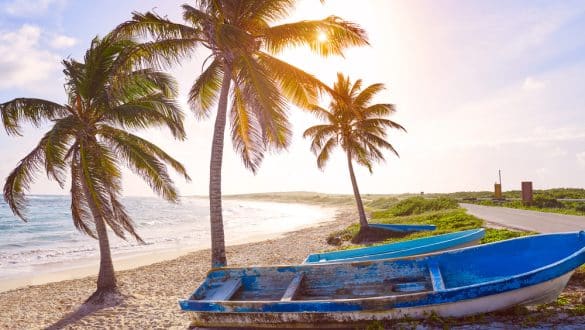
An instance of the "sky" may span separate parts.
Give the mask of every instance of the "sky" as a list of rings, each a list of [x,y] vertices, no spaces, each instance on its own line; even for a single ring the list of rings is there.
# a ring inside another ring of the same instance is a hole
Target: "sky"
[[[394,103],[398,111],[390,118],[406,127],[407,132],[391,131],[388,137],[401,157],[387,153],[387,161],[375,166],[371,175],[365,168],[355,167],[361,193],[443,192],[491,190],[501,168],[503,190],[520,189],[520,181],[533,181],[535,189],[559,187],[585,187],[585,1],[447,1],[331,0],[323,4],[316,0],[300,0],[287,21],[322,18],[335,15],[359,24],[367,30],[372,46],[347,50],[344,57],[320,58],[303,48],[290,50],[278,56],[332,84],[338,71],[367,84],[384,83],[387,89],[374,100],[378,103]],[[154,11],[176,21],[181,21],[180,1],[128,0],[123,1],[23,0],[0,0],[0,103],[19,97],[45,98],[62,103],[65,99],[61,62],[63,58],[81,59],[92,38],[104,34],[131,16],[132,11]],[[290,114],[294,135],[292,144],[286,152],[268,155],[258,173],[254,175],[245,169],[232,147],[227,134],[223,171],[223,194],[283,191],[314,191],[328,193],[352,193],[344,153],[337,152],[323,171],[317,169],[315,158],[301,134],[307,127],[317,124],[319,120],[291,106]],[[166,131],[153,130],[138,133],[153,140],[185,165],[193,180],[188,184],[175,175],[177,185],[182,195],[206,195],[208,190],[209,162],[213,120],[196,121],[186,104],[186,93],[200,72],[206,53],[202,51],[170,70],[181,87],[180,102],[187,116],[188,139],[182,142],[174,141]],[[0,178],[4,178],[35,145],[47,128],[26,128],[22,137],[10,137],[0,130]],[[130,172],[125,172],[124,191],[126,195],[152,195],[147,186]],[[39,194],[67,194],[41,173],[29,192]]]

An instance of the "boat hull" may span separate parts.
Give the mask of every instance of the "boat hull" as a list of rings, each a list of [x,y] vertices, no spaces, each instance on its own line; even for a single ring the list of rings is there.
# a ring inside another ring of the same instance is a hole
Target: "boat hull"
[[[574,271],[571,271],[556,278],[533,285],[493,295],[447,303],[423,306],[395,308],[381,311],[322,312],[260,312],[245,313],[241,312],[187,312],[191,315],[192,326],[217,327],[241,327],[245,325],[252,328],[305,328],[317,327],[322,328],[353,328],[357,325],[374,321],[384,321],[400,319],[407,317],[418,319],[427,317],[432,313],[444,317],[463,317],[505,309],[520,305],[535,305],[554,301],[564,289]]]
[[[459,317],[505,309],[513,306],[545,303],[553,300],[562,292],[574,270],[585,263],[585,231],[577,232],[538,235],[518,238],[462,249],[413,257],[368,261],[305,265],[297,265],[215,269],[209,272],[207,278],[189,298],[178,302],[183,310],[192,313],[194,325],[221,327],[240,326],[259,327],[333,327],[354,326],[358,323],[398,319],[403,317],[422,318],[431,313],[446,317]]]
[[[436,229],[436,225],[420,225],[398,224],[381,224],[373,223],[368,225],[369,227],[381,229],[390,231],[407,233],[411,232],[426,231],[432,231]]]
[[[439,235],[383,245],[356,249],[312,254],[305,259],[304,264],[321,264],[339,262],[349,262],[375,260],[406,257],[431,253],[442,252],[455,249],[477,245],[485,235],[485,230],[481,228],[477,229],[464,231]]]

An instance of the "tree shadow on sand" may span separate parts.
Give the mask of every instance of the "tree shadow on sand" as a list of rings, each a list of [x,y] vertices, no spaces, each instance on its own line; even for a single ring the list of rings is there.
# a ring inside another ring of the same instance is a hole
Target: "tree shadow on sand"
[[[125,298],[123,295],[117,294],[115,295],[111,295],[105,299],[98,303],[93,302],[89,299],[80,306],[74,311],[64,316],[58,321],[44,329],[49,330],[54,330],[61,329],[80,320],[89,315],[106,308],[118,306],[124,302]]]

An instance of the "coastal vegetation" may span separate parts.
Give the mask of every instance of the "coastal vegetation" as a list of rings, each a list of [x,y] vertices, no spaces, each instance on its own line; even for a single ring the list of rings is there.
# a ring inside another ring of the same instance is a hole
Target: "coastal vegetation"
[[[533,192],[535,196],[544,195],[557,199],[585,199],[585,189],[579,188],[553,188],[551,189],[535,189]],[[438,197],[442,196],[457,199],[467,200],[480,199],[490,199],[494,198],[494,193],[491,191],[463,191],[461,192],[426,194],[427,197]],[[509,191],[503,191],[502,195],[504,199],[521,199],[521,190],[511,190]]]
[[[110,34],[102,38],[94,38],[81,63],[72,59],[64,60],[65,87],[68,103],[60,104],[47,100],[31,98],[18,98],[0,105],[0,115],[4,128],[9,135],[21,135],[22,123],[29,123],[39,128],[51,122],[50,127],[33,150],[21,160],[7,178],[3,189],[4,197],[14,214],[26,221],[25,207],[26,203],[25,195],[39,172],[43,172],[63,188],[66,182],[68,172],[71,182],[71,210],[73,223],[77,229],[99,241],[100,263],[97,281],[97,289],[87,302],[98,303],[119,292],[111,256],[107,227],[124,240],[128,234],[140,242],[144,242],[136,231],[132,220],[121,201],[122,177],[121,167],[125,166],[138,175],[161,197],[172,202],[178,201],[179,196],[168,171],[167,165],[189,180],[183,165],[152,143],[128,131],[156,127],[166,127],[176,139],[184,139],[183,114],[175,102],[177,87],[173,78],[167,74],[141,65],[148,52],[133,40]]]
[[[526,204],[519,200],[509,200],[505,199],[501,200],[478,200],[464,201],[466,202],[480,205],[505,207],[529,210],[544,212],[585,216],[585,201],[571,201],[559,200],[545,193],[545,194],[538,193],[534,195],[532,203]]]
[[[212,253],[211,262],[212,267],[226,266],[225,243],[222,210],[221,177],[225,128],[229,111],[231,126],[231,136],[235,151],[239,154],[245,167],[255,173],[258,169],[266,152],[283,150],[290,145],[291,129],[287,114],[289,102],[303,108],[315,103],[319,93],[329,89],[313,76],[279,59],[274,56],[289,47],[308,46],[312,51],[321,56],[342,55],[344,49],[353,46],[363,46],[368,44],[365,31],[355,24],[334,16],[319,20],[308,20],[290,23],[270,25],[289,16],[296,2],[292,0],[250,1],[222,1],[198,0],[195,7],[186,4],[182,6],[185,24],[173,22],[153,12],[134,13],[133,19],[118,26],[118,33],[150,38],[148,44],[162,55],[169,55],[171,61],[177,62],[190,55],[199,48],[206,48],[204,68],[189,91],[189,104],[198,119],[210,117],[217,106],[212,143],[210,165],[209,190]],[[231,94],[231,105],[228,99]]]
[[[585,189],[577,188],[552,188],[554,189],[533,190],[533,201],[529,204],[521,202],[521,191],[517,190],[507,191],[503,192],[503,199],[495,199],[493,193],[489,191],[467,192],[462,192],[435,194],[426,194],[425,197],[432,198],[448,197],[456,200],[460,202],[489,206],[497,206],[554,213],[585,216]]]
[[[484,226],[483,220],[466,213],[464,209],[460,208],[455,200],[446,198],[432,199],[425,199],[421,197],[413,197],[396,202],[385,209],[371,212],[371,223],[412,224],[428,224],[436,226],[436,230],[397,235],[386,238],[375,244],[395,242],[443,234],[482,227]],[[346,248],[353,248],[362,247],[359,232],[359,225],[355,223],[339,231],[331,232],[327,238],[328,243]],[[511,238],[529,235],[534,233],[502,229],[486,228],[486,234],[481,243],[488,243]]]
[[[396,111],[393,104],[372,103],[374,96],[384,89],[384,84],[379,83],[370,85],[362,89],[363,81],[359,79],[352,83],[349,78],[338,72],[337,79],[329,93],[331,98],[328,109],[323,108],[317,104],[311,104],[309,108],[313,114],[326,123],[313,126],[305,130],[303,137],[311,139],[311,150],[317,157],[317,167],[323,169],[335,148],[340,147],[346,154],[348,169],[359,217],[360,230],[365,231],[368,227],[368,222],[353,167],[353,161],[368,168],[372,174],[373,163],[385,160],[382,150],[386,149],[391,151],[398,156],[398,152],[387,140],[387,129],[392,128],[405,131],[404,127],[386,117]]]

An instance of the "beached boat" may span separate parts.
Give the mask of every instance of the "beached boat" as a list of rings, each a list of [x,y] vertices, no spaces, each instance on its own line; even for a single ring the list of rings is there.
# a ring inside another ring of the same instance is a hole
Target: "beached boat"
[[[193,325],[213,327],[342,327],[375,320],[387,320],[405,317],[420,318],[432,312],[445,317],[457,317],[498,310],[518,305],[538,304],[553,301],[562,291],[574,270],[585,262],[585,231],[568,233],[537,235],[423,256],[362,262],[240,268],[221,268],[210,271],[202,284],[188,299],[179,301],[181,308],[192,316]]]
[[[304,262],[306,264],[319,263],[346,262],[370,260],[376,260],[411,256],[466,247],[478,244],[485,235],[485,231],[483,228],[475,229],[445,234],[399,242],[363,248],[314,254],[309,255]]]
[[[386,224],[370,223],[369,227],[387,230],[397,232],[408,232],[427,231],[431,231],[436,229],[436,225],[428,225],[418,224],[414,225],[408,224]]]

